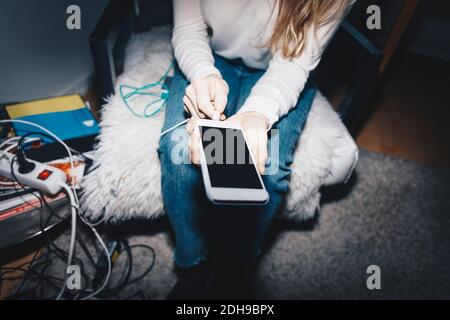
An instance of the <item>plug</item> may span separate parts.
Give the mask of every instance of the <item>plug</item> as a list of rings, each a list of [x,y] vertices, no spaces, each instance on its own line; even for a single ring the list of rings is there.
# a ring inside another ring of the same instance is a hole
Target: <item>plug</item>
[[[31,172],[36,168],[36,164],[35,163],[30,161],[26,158],[24,153],[22,150],[18,150],[17,155],[17,159],[19,166],[18,165],[18,170],[20,174],[26,174]]]

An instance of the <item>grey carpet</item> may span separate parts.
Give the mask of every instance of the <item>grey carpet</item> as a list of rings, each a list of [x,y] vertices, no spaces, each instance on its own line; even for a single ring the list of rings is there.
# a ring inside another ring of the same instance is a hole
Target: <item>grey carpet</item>
[[[407,161],[362,151],[353,181],[343,189],[337,188],[325,190],[324,201],[320,216],[315,223],[300,226],[284,223],[276,223],[268,239],[268,247],[262,258],[254,280],[254,289],[258,298],[289,299],[355,299],[450,298],[450,170],[434,168]],[[177,279],[173,271],[172,244],[166,219],[152,224],[140,222],[117,228],[125,228],[130,235],[130,243],[144,243],[152,246],[156,252],[155,267],[145,279],[127,288],[120,296],[124,297],[142,288],[147,299],[163,299]],[[381,269],[381,290],[371,291],[366,288],[367,270],[368,265],[378,265]],[[142,272],[151,259],[148,252],[136,248],[134,258],[135,274]],[[119,258],[116,270],[118,275],[122,262]]]

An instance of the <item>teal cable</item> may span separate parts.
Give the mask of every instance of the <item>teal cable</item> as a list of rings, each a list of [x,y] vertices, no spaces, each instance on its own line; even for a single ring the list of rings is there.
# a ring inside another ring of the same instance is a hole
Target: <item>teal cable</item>
[[[164,83],[174,65],[174,62],[172,62],[161,78],[156,82],[150,83],[140,87],[135,87],[128,85],[123,84],[119,86],[120,95],[124,103],[131,113],[138,117],[145,118],[156,116],[167,104],[167,102],[169,95],[169,89],[165,83]],[[138,113],[129,105],[128,100],[136,95],[141,95],[145,96],[154,97],[151,101],[144,106],[143,114]],[[154,110],[150,110],[150,108],[161,101],[164,101],[159,107]],[[148,92],[148,90],[154,90],[159,88],[159,93],[152,92]],[[124,89],[131,90],[127,93],[124,93]]]

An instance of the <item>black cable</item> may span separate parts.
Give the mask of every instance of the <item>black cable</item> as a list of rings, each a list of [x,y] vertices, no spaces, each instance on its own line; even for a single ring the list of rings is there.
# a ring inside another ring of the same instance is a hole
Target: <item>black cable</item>
[[[67,259],[67,254],[52,242],[47,236],[46,230],[46,226],[42,222],[42,214],[44,206],[45,206],[49,209],[50,213],[47,223],[51,218],[54,213],[53,208],[50,206],[41,192],[37,195],[32,191],[29,192],[38,199],[40,204],[40,210],[39,214],[40,218],[40,224],[41,234],[43,234],[47,241],[47,245],[48,245],[47,249],[49,253],[52,251],[57,253],[58,258],[63,259]],[[14,168],[14,164],[16,157],[14,157],[11,162],[11,170],[12,176],[14,181],[17,182],[22,189],[26,189],[24,185],[19,181],[15,175]],[[25,285],[27,281],[28,273],[25,273],[22,283],[16,291],[16,294],[19,294]],[[29,269],[31,270],[33,266],[34,259],[30,263]],[[41,274],[43,278],[43,274],[47,266],[43,268]],[[80,260],[78,262],[83,268],[83,262]],[[75,263],[78,259],[74,259]],[[37,286],[39,288],[39,282]]]
[[[95,265],[96,263],[85,243],[83,240],[82,238],[81,241],[80,242],[81,234],[80,235],[79,233],[79,238],[78,237],[77,238],[78,243],[79,241],[80,246],[84,252],[86,256],[87,256],[89,261],[90,261],[92,265]]]
[[[36,289],[40,287],[44,280],[48,280],[44,276],[45,270],[50,264],[50,255],[52,250],[58,252],[58,256],[64,256],[67,254],[60,254],[64,252],[51,242],[51,240],[47,237],[46,229],[47,225],[51,219],[54,212],[52,207],[48,203],[42,193],[39,192],[39,195],[36,195],[32,189],[29,190],[32,195],[38,199],[40,205],[39,208],[39,221],[41,233],[46,238],[48,246],[46,256],[45,254],[46,260],[44,267],[41,270],[39,280],[36,286]],[[18,277],[22,280],[20,285],[16,291],[15,295],[19,295],[22,290],[26,285],[28,279],[31,274],[33,274],[33,268],[39,267],[41,263],[37,264],[36,261],[37,255],[40,251],[37,251],[30,262],[24,263],[28,265],[27,272],[25,272],[23,277]],[[17,178],[14,171],[14,163],[18,157],[16,155],[11,161],[11,174],[14,181],[24,190],[28,190]],[[42,214],[44,206],[50,209],[50,214],[46,222],[47,223],[43,223],[43,216]],[[0,285],[5,280],[4,276],[6,272],[3,272],[1,278]],[[22,268],[15,268],[10,271],[12,272],[20,270]],[[57,248],[54,250],[56,248],[51,248],[52,244]],[[7,280],[11,280],[8,277]]]
[[[129,285],[138,281],[145,277],[153,268],[155,264],[156,259],[156,255],[155,251],[152,247],[142,244],[137,244],[130,246],[131,249],[136,248],[142,248],[150,250],[152,253],[152,260],[150,266],[139,276],[131,280],[126,284]]]
[[[35,194],[33,190],[29,192],[38,199],[40,203],[40,210],[39,214],[40,218],[40,222],[41,234],[43,234],[46,239],[49,246],[58,253],[60,259],[67,259],[68,254],[61,249],[52,241],[47,237],[46,228],[47,226],[42,226],[42,213],[44,207],[48,209],[50,213],[47,222],[48,224],[52,217],[53,216],[57,216],[59,217],[50,205],[41,191],[36,191],[40,194],[38,195]],[[13,165],[16,158],[15,156],[11,162],[11,170],[12,176],[15,182],[17,182],[22,189],[26,190],[26,187],[19,181],[15,175],[14,169]],[[83,269],[83,263],[80,259],[78,262]],[[73,262],[77,262],[77,258],[74,258]]]
[[[129,279],[129,271],[132,266],[130,263],[130,268],[125,268],[126,272],[125,281],[120,281],[114,288],[103,291],[105,292],[100,293],[98,297],[103,299],[117,297],[122,289],[129,285],[138,281],[145,277],[152,269],[155,263],[155,252],[153,248],[146,245],[137,244],[130,247],[130,257],[131,255],[131,248],[144,248],[152,252],[152,260],[149,266],[142,274],[130,280]],[[59,289],[64,279],[59,278],[49,275],[39,277],[35,270],[23,268],[10,268],[9,272],[13,270],[21,270],[22,272],[31,274],[30,280],[35,280],[40,279],[39,281],[44,285],[51,287],[54,291]],[[139,296],[145,300],[145,295],[139,291],[125,299],[130,299],[136,296]],[[87,296],[91,291],[89,290],[80,290],[80,296]],[[19,292],[7,298],[20,298],[20,292]],[[7,280],[20,279],[22,277],[11,277]],[[33,296],[35,298],[44,298],[41,294]],[[0,279],[4,278],[4,274],[0,274]],[[23,293],[32,294],[32,290]],[[44,297],[47,298],[54,298],[55,296]],[[128,252],[125,249],[124,252]],[[38,267],[38,264],[34,265]]]
[[[47,269],[53,264],[55,257],[65,263],[68,253],[56,245],[53,240],[48,237],[46,229],[52,217],[62,218],[58,216],[46,199],[42,192],[38,191],[38,195],[34,194],[37,191],[29,190],[39,201],[40,207],[40,230],[46,241],[45,253],[38,257],[38,250],[31,260],[13,268],[0,267],[0,289],[4,280],[22,280],[18,289],[11,295],[7,298],[14,299],[26,298],[47,299],[54,299],[64,280],[60,278],[47,274]],[[107,288],[98,295],[99,298],[113,298],[118,296],[123,288],[140,280],[146,276],[153,269],[156,258],[156,254],[153,248],[149,246],[141,244],[137,244],[130,246],[126,240],[119,241],[123,246],[127,261],[123,271],[116,285],[112,288]],[[133,268],[132,248],[143,248],[152,251],[152,259],[150,264],[142,274],[130,280]],[[77,290],[76,295],[69,291],[65,296],[66,299],[69,293],[73,298],[86,296],[96,289],[85,289]],[[74,261],[80,266],[82,271],[81,275],[89,288],[89,277],[85,274],[83,260],[74,256]],[[18,181],[14,172],[13,167],[16,157],[11,160],[11,168],[13,180],[17,182],[22,189],[28,190],[25,186]],[[88,261],[93,265],[94,270],[98,269],[87,247],[85,246],[84,254],[88,257]],[[129,299],[138,296],[145,300],[145,295],[141,289],[136,292],[125,299]],[[44,223],[42,211],[44,207],[48,209],[50,213],[48,218]],[[5,275],[19,271],[23,272],[22,276],[8,277]],[[49,289],[53,291],[55,295],[44,296],[45,289]],[[29,289],[29,282],[33,282],[34,286]]]
[[[58,142],[55,138],[43,132],[32,131],[27,133],[22,136],[21,137],[18,142],[18,150],[17,152],[22,154],[25,155],[26,151],[23,147],[26,144],[25,139],[30,136],[37,135],[43,136],[56,142]],[[85,154],[72,148],[68,146],[68,147],[74,154],[82,156],[84,159],[87,166],[88,162],[92,162],[92,160],[86,156],[85,155]],[[91,223],[96,224],[96,221]],[[33,142],[27,142],[30,143],[35,143]],[[84,216],[84,214],[81,215]]]
[[[47,201],[45,197],[41,191],[34,191],[31,188],[30,193],[37,198],[40,204],[40,210],[39,214],[40,218],[40,222],[41,234],[43,234],[47,241],[49,245],[53,247],[54,250],[61,255],[61,258],[67,259],[67,254],[51,241],[47,236],[46,230],[45,230],[47,226],[42,226],[42,214],[44,207],[48,209],[50,213],[47,223],[51,220],[52,215],[57,215],[53,209]],[[17,178],[14,171],[14,164],[16,157],[11,160],[11,173],[13,180],[24,190],[28,190]],[[38,195],[37,195],[33,192],[38,192]]]
[[[131,249],[127,241],[121,241],[122,244],[124,248],[124,250],[122,251],[126,252],[127,260],[123,271],[121,276],[118,281],[115,287],[111,288],[108,288],[103,291],[100,296],[103,298],[107,298],[117,296],[120,292],[126,285],[127,284],[130,277],[131,277],[133,261],[132,256]]]
[[[19,184],[20,187],[24,190],[26,190],[25,186],[19,181],[15,175],[14,168],[14,164],[16,157],[15,155],[11,161],[10,166],[11,170],[11,174],[13,178],[13,182],[14,181]],[[40,226],[41,230],[44,230],[42,224],[42,219],[43,203],[40,197],[35,195],[33,191],[30,191],[31,194],[37,198],[40,204],[39,210],[39,214],[40,220],[39,218]],[[25,274],[25,276],[23,280],[18,288],[16,292],[20,292],[21,290],[24,286],[26,282],[28,274]],[[34,256],[30,263],[29,268],[31,269],[35,260],[36,255],[34,255]]]

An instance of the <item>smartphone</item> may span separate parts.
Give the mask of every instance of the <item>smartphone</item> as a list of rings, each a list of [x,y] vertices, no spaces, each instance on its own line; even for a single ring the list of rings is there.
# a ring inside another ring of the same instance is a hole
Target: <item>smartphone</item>
[[[247,144],[244,132],[239,124],[202,119],[197,121],[197,125],[200,133],[200,139],[199,143],[201,166],[206,193],[209,200],[218,205],[263,205],[268,202],[269,197],[260,174],[257,169],[253,156]]]

